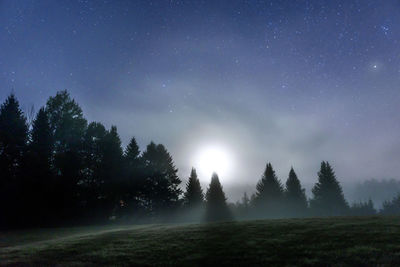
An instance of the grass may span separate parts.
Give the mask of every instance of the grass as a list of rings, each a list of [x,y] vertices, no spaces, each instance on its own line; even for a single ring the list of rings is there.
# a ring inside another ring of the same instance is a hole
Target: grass
[[[346,266],[400,266],[400,217],[379,217],[350,217],[267,220],[202,224],[181,224],[95,227],[82,227],[5,232],[0,232],[0,266],[26,265],[44,266],[48,265],[69,266],[96,266],[100,265],[125,266],[129,265],[152,266],[180,265],[193,266],[229,266],[280,265],[293,266],[306,265],[325,266],[329,265]]]

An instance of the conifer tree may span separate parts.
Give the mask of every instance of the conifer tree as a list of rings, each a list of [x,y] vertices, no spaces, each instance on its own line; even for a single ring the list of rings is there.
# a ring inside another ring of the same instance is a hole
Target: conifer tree
[[[122,195],[121,197],[120,216],[136,216],[142,213],[142,209],[140,201],[142,192],[145,185],[145,181],[143,175],[143,164],[142,160],[140,156],[140,152],[139,147],[134,137],[132,137],[124,152],[124,165],[125,173],[123,176],[123,180],[120,184]]]
[[[305,216],[308,204],[304,189],[301,187],[301,183],[292,167],[289,173],[289,176],[286,182],[285,196],[287,212],[287,215],[292,216]]]
[[[388,215],[400,215],[400,192],[398,195],[391,200],[389,201],[384,201],[383,204],[382,211],[381,209],[381,214]]]
[[[23,157],[25,152],[28,139],[28,127],[26,122],[26,118],[20,108],[19,103],[14,94],[11,94],[0,107],[0,170],[2,174],[2,181],[7,182],[15,179],[22,165]]]
[[[49,169],[51,164],[52,153],[54,144],[50,127],[48,114],[44,108],[41,108],[37,114],[32,124],[32,129],[30,135],[31,140],[29,146],[29,151],[31,151],[37,159],[39,164],[41,164],[41,168]]]
[[[222,186],[220,183],[218,175],[215,173],[213,173],[210,184],[207,190],[206,195],[206,221],[222,221],[231,220],[232,216],[226,201],[225,192],[224,194]]]
[[[278,179],[272,166],[271,163],[267,163],[264,173],[260,181],[257,183],[255,196],[254,200],[256,209],[259,214],[258,216],[265,217],[274,217],[279,216],[283,214],[284,189],[281,183]]]
[[[24,172],[28,174],[25,179],[24,194],[25,198],[31,201],[26,202],[27,210],[26,218],[30,218],[34,221],[31,223],[46,223],[46,221],[51,220],[50,214],[54,214],[56,208],[53,204],[55,183],[51,167],[52,152],[54,143],[53,142],[48,115],[44,108],[41,108],[32,123],[32,128],[30,132],[30,139]]]
[[[85,131],[87,126],[87,122],[79,105],[70,96],[67,91],[59,91],[54,97],[50,97],[46,104],[46,112],[48,113],[50,125],[54,142],[53,159],[53,163],[54,172],[58,177],[59,182],[57,195],[59,198],[57,202],[59,210],[63,211],[62,217],[70,218],[79,215],[79,185],[81,181],[84,167],[83,164],[83,143]]]
[[[333,216],[338,215],[345,215],[348,211],[348,205],[344,197],[341,186],[336,178],[335,174],[333,170],[328,162],[323,161],[321,164],[321,168],[318,174],[318,181],[312,189],[313,197],[310,202],[310,206],[313,212],[317,215]]]
[[[367,200],[369,201],[363,202],[353,203],[351,207],[350,208],[350,214],[353,216],[362,216],[375,215],[376,213],[373,203],[371,199]]]
[[[156,145],[155,143],[151,142],[143,153],[142,158],[144,166],[144,172],[143,172],[145,183],[142,199],[142,203],[146,206],[147,211],[152,215],[160,214],[168,209],[178,207],[180,202],[179,198],[182,192],[182,190],[178,187],[181,181],[177,175],[177,170],[174,164],[171,156],[164,146],[160,144]]]
[[[112,126],[110,130],[107,133],[104,139],[104,149],[102,163],[102,170],[101,179],[102,183],[101,192],[103,193],[102,197],[104,197],[105,213],[106,217],[110,216],[113,210],[117,208],[120,204],[121,197],[123,193],[121,189],[120,184],[122,176],[123,166],[123,152],[119,135],[116,126]]]
[[[28,127],[26,122],[26,118],[20,108],[19,103],[14,94],[11,94],[0,107],[0,215],[0,224],[7,225],[12,225],[18,222],[17,216],[20,216],[22,206],[22,201],[23,197],[20,190],[20,186],[23,181],[23,177],[22,168],[26,151],[28,136]]]
[[[204,200],[204,195],[201,187],[200,182],[197,176],[196,169],[192,168],[190,176],[186,185],[186,191],[184,194],[184,203],[186,207],[194,208],[202,205]]]
[[[102,189],[103,183],[103,174],[104,164],[103,164],[105,157],[105,142],[107,131],[103,124],[96,122],[91,122],[88,126],[84,136],[83,167],[83,176],[80,182],[81,188],[81,201],[85,203],[84,208],[85,215],[94,219],[98,219],[101,218],[104,211],[102,206],[102,202],[104,198],[104,193]]]

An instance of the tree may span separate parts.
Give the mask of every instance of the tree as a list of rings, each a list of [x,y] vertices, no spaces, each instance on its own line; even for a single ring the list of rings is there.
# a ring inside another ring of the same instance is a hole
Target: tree
[[[381,214],[386,215],[399,215],[400,213],[400,193],[390,201],[385,201],[383,202],[383,206],[381,212]]]
[[[31,218],[33,223],[47,223],[51,220],[50,215],[54,213],[57,207],[52,204],[55,197],[54,192],[55,187],[53,174],[51,168],[52,153],[54,144],[50,127],[48,115],[44,108],[41,108],[32,123],[32,128],[30,132],[30,142],[28,146],[28,151],[25,163],[24,173],[26,173],[24,183],[24,197],[30,200],[26,202],[27,210],[26,218]]]
[[[145,186],[144,186],[142,203],[146,208],[150,215],[160,215],[162,212],[171,211],[171,208],[176,208],[180,202],[179,197],[183,191],[178,187],[181,181],[177,175],[177,170],[174,164],[171,156],[164,146],[160,144],[156,145],[155,143],[151,142],[143,153],[142,158],[144,166],[144,172]]]
[[[104,212],[103,208],[101,204],[102,198],[102,194],[101,189],[103,185],[102,176],[104,167],[105,139],[108,132],[102,123],[92,122],[88,126],[84,136],[83,155],[83,164],[82,179],[80,180],[81,202],[84,207],[85,215],[94,219],[99,219]]]
[[[345,215],[348,211],[348,205],[344,197],[342,189],[337,179],[333,170],[328,162],[323,161],[321,164],[321,168],[318,174],[318,181],[312,189],[313,197],[310,202],[310,206],[313,212],[317,215],[333,216],[338,215]]]
[[[81,108],[70,96],[67,91],[60,91],[53,97],[49,98],[46,104],[46,112],[48,113],[50,126],[54,140],[53,159],[53,166],[55,174],[58,176],[58,190],[57,194],[59,197],[57,205],[66,218],[79,215],[79,185],[83,172],[83,141],[87,123]]]
[[[274,217],[281,216],[283,212],[284,189],[281,183],[278,179],[272,166],[271,163],[267,163],[264,173],[261,179],[257,184],[254,202],[257,212],[262,213],[258,216],[265,217]]]
[[[186,185],[186,191],[184,195],[184,202],[185,206],[190,208],[194,208],[198,207],[202,205],[204,200],[204,196],[203,191],[201,187],[200,182],[197,176],[196,169],[192,168],[190,176]]]
[[[226,201],[225,193],[224,193],[217,174],[213,173],[210,184],[207,190],[206,195],[206,221],[222,221],[231,220],[232,216]]]
[[[353,204],[350,208],[350,214],[353,216],[362,216],[375,215],[376,213],[376,209],[375,211],[374,205],[371,199],[370,198],[367,202],[363,202],[353,203]]]
[[[292,167],[289,173],[289,176],[286,182],[285,199],[286,199],[287,211],[289,216],[305,216],[306,214],[308,204],[304,189],[301,187],[301,183]]]
[[[15,179],[19,172],[23,161],[23,157],[25,152],[28,139],[28,127],[26,122],[26,118],[20,108],[19,103],[14,94],[11,94],[1,106],[0,109],[0,166],[3,179],[3,182],[7,182]]]
[[[120,202],[123,194],[122,190],[120,186],[122,180],[123,162],[123,151],[121,145],[121,141],[119,135],[118,135],[116,126],[112,126],[110,130],[107,133],[104,139],[104,151],[102,163],[101,178],[100,178],[102,185],[100,189],[101,197],[104,202],[103,204],[106,217],[107,218],[111,215],[113,211],[123,204]]]
[[[132,137],[124,152],[124,168],[125,172],[123,176],[123,180],[120,185],[121,189],[121,203],[119,211],[119,216],[133,216],[136,218],[140,217],[144,213],[143,209],[141,205],[141,196],[143,189],[145,185],[143,177],[143,162],[140,156],[140,152],[139,147],[134,137]]]
[[[17,214],[21,211],[23,198],[20,189],[23,174],[21,172],[27,145],[28,135],[28,128],[24,114],[20,108],[19,103],[15,96],[11,94],[0,107],[0,186],[0,213],[2,214],[0,217],[0,224],[5,225],[11,225],[18,223]]]
[[[235,218],[242,219],[249,219],[250,214],[250,208],[251,200],[248,196],[246,192],[245,191],[240,201],[237,201],[235,205],[233,205],[233,210],[235,217]]]

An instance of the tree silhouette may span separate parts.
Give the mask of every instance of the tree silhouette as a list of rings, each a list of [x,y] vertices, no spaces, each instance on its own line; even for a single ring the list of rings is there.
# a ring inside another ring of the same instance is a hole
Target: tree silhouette
[[[59,197],[58,203],[59,209],[63,211],[63,216],[69,218],[78,216],[79,204],[79,182],[81,178],[83,167],[83,139],[86,129],[87,123],[83,116],[82,110],[78,104],[71,98],[67,91],[59,91],[54,97],[50,97],[46,104],[46,108],[49,118],[50,126],[54,140],[54,151],[53,166],[55,174],[59,177],[58,195]]]
[[[198,207],[202,205],[204,200],[204,195],[201,187],[200,182],[197,176],[196,169],[192,168],[190,176],[186,185],[186,191],[184,194],[184,203],[186,207],[193,208]]]
[[[134,137],[132,137],[124,152],[124,167],[125,173],[123,176],[123,180],[120,185],[121,187],[121,203],[120,208],[119,215],[127,217],[130,216],[134,216],[138,217],[143,214],[143,210],[141,204],[141,198],[145,184],[145,181],[143,175],[143,161],[140,156],[140,152],[139,147]]]
[[[30,132],[30,142],[28,146],[28,151],[23,171],[26,173],[25,177],[23,194],[25,198],[30,200],[29,202],[25,202],[26,213],[26,217],[31,219],[32,223],[41,224],[46,223],[51,219],[50,215],[56,211],[56,206],[54,206],[53,199],[55,198],[54,191],[56,187],[51,167],[52,153],[54,144],[50,127],[48,115],[44,108],[41,108],[32,123],[32,128]]]
[[[22,222],[17,218],[21,216],[23,197],[18,190],[22,185],[23,173],[20,172],[23,164],[28,136],[28,128],[24,114],[20,108],[19,103],[13,94],[11,94],[0,107],[0,193],[0,223],[3,225],[13,225]]]
[[[258,213],[258,216],[262,216],[273,217],[280,216],[283,212],[284,191],[283,187],[281,183],[278,179],[272,166],[271,163],[267,163],[264,173],[260,181],[257,183],[255,196],[254,200],[254,204]]]
[[[227,204],[225,194],[221,185],[217,174],[213,173],[210,184],[207,190],[206,195],[206,221],[222,221],[231,220],[232,216]]]
[[[301,187],[301,183],[292,167],[289,173],[289,176],[286,182],[285,197],[286,201],[287,215],[292,216],[305,216],[306,214],[308,204],[304,189]]]
[[[310,206],[313,212],[314,212],[318,215],[334,216],[335,215],[345,215],[348,211],[348,205],[345,199],[340,185],[336,178],[335,174],[333,170],[328,162],[323,161],[321,164],[321,168],[318,174],[318,181],[312,189],[313,197],[310,202]]]
[[[102,185],[101,191],[104,203],[104,207],[107,211],[106,214],[110,215],[122,203],[120,203],[123,193],[120,186],[121,185],[123,165],[123,151],[121,145],[121,141],[119,135],[118,135],[116,126],[112,126],[110,130],[107,133],[104,139],[104,151],[102,169],[102,173],[101,177]]]
[[[174,165],[172,157],[163,145],[151,142],[143,153],[142,158],[144,166],[144,174],[145,184],[143,192],[143,203],[151,215],[159,215],[162,211],[166,211],[169,209],[178,207],[180,202],[179,197],[183,191],[178,187],[181,181],[177,175],[177,170]]]
[[[381,214],[388,215],[399,215],[400,213],[400,193],[390,201],[385,201],[383,204],[382,211],[381,209]]]
[[[353,204],[350,208],[350,214],[353,216],[360,216],[375,215],[376,213],[376,209],[375,211],[374,205],[371,199],[370,198],[367,202],[363,202],[353,203]]]

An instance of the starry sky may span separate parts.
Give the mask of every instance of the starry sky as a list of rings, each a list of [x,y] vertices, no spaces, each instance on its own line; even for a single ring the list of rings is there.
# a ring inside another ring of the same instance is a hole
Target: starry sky
[[[82,107],[89,121],[100,121],[108,127],[117,125],[124,146],[134,135],[142,149],[152,140],[165,145],[173,156],[181,178],[185,181],[194,162],[194,156],[201,147],[214,144],[223,147],[229,152],[233,166],[228,177],[220,177],[230,201],[235,200],[245,191],[251,192],[262,173],[266,162],[272,162],[281,181],[286,180],[290,167],[294,167],[307,190],[315,183],[320,161],[329,160],[343,186],[371,178],[400,178],[397,171],[400,160],[400,2],[392,0],[241,1],[230,0],[208,1],[80,1],[0,0],[0,96],[1,102],[13,90],[26,111],[33,105],[37,111],[48,97],[66,88]],[[199,177],[205,186],[210,177]]]

